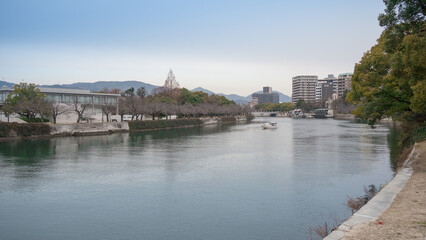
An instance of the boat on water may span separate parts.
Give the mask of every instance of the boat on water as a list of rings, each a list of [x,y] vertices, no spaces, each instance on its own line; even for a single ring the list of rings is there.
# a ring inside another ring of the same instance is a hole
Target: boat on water
[[[263,123],[261,126],[262,129],[276,129],[277,127],[277,123],[272,123],[266,122],[268,123]]]
[[[303,111],[300,109],[293,109],[295,110],[291,111],[291,117],[294,118],[302,118],[304,115]]]
[[[320,109],[314,109],[314,113],[313,117],[316,118],[332,118],[334,117],[333,112],[333,111],[327,108],[324,108]]]

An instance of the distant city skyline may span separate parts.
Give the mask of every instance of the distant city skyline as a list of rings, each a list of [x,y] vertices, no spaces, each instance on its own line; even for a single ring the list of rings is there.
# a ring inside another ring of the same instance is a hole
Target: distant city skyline
[[[374,45],[382,30],[376,18],[385,9],[382,0],[372,0],[345,1],[341,0],[321,1],[253,1],[115,1],[111,0],[75,1],[31,0],[15,1],[1,1],[0,30],[0,79],[15,83],[22,81],[39,84],[67,84],[77,82],[116,81],[134,80],[156,85],[162,85],[167,76],[168,70],[172,69],[180,86],[190,89],[201,87],[226,94],[233,93],[246,96],[266,85],[291,97],[292,77],[299,75],[316,75],[320,78],[353,71],[355,63],[359,62],[363,54]]]

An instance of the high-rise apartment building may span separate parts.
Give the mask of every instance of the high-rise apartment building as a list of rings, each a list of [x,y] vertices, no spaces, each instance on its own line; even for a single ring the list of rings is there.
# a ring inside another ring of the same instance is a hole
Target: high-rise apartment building
[[[316,87],[318,80],[318,76],[312,75],[299,75],[301,76],[296,76],[292,78],[292,102],[296,104],[298,100],[302,99],[306,102],[314,102],[315,100],[316,91]]]
[[[342,73],[344,74],[339,74],[338,78],[333,81],[333,91],[340,97],[344,95],[345,90],[351,91],[351,79],[353,74],[351,73]]]
[[[319,79],[316,86],[315,97],[316,102],[322,102],[332,98],[333,90],[333,83],[336,79],[333,74],[329,74],[328,77],[327,77],[323,79]],[[330,86],[331,84],[331,88]]]

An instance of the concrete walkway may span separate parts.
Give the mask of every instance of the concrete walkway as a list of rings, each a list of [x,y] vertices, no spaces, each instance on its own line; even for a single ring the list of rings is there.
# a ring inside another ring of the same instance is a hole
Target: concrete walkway
[[[325,240],[338,240],[343,238],[355,226],[377,220],[387,208],[389,208],[397,195],[401,191],[408,181],[412,175],[413,171],[411,164],[418,154],[416,151],[416,145],[411,152],[408,158],[403,167],[394,178],[391,182],[386,185],[379,193],[364,206],[352,216],[338,227],[338,229],[334,231],[325,238]]]

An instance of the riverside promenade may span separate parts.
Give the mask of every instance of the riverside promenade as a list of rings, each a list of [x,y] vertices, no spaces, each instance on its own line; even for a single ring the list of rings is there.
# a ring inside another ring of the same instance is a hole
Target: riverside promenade
[[[362,208],[350,218],[340,225],[338,229],[334,231],[324,239],[329,240],[334,240],[341,239],[345,240],[366,239],[399,239],[403,240],[408,239],[426,239],[426,140],[416,144],[404,165],[399,171],[393,180]]]

